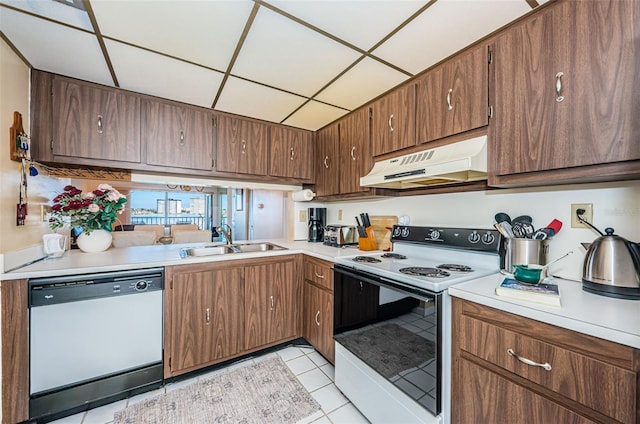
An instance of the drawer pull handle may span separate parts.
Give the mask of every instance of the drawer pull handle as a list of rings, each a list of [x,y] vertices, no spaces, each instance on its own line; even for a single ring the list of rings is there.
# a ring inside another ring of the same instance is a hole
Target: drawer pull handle
[[[556,88],[555,86],[556,94],[556,102],[561,102],[564,100],[564,96],[562,94],[562,82],[561,78],[564,76],[564,72],[558,72],[555,77],[556,77]]]
[[[103,132],[103,117],[102,115],[98,115],[97,118],[97,130],[98,134],[102,134]]]
[[[453,110],[453,107],[451,103],[453,89],[451,87],[448,91],[446,98],[447,105],[447,109],[450,111]]]
[[[392,132],[394,131],[393,122],[394,115],[392,114],[391,114],[388,121],[388,126],[390,130],[390,132]]]
[[[206,324],[208,325],[210,322],[210,308],[206,308],[205,315],[206,315],[205,319],[206,317]]]
[[[329,156],[325,156],[323,163],[325,168],[327,169],[329,168],[328,159],[329,161]]]
[[[517,355],[513,349],[509,348],[508,350],[507,348],[507,353],[511,356],[515,357],[517,359],[521,362],[528,365],[533,366],[541,367],[547,371],[551,371],[552,370],[552,366],[548,363],[541,364],[533,361],[529,359]]]
[[[319,317],[320,313],[319,309],[316,314],[314,320],[315,318],[315,322],[317,326],[320,326]]]
[[[314,273],[315,277],[323,279],[325,278],[325,276],[317,273],[317,272],[314,271]]]
[[[274,302],[274,297],[272,296],[270,296],[270,310],[274,310],[275,305]]]

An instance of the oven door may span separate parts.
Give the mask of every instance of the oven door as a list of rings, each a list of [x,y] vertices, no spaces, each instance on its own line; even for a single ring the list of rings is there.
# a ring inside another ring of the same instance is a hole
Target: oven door
[[[372,370],[434,415],[441,413],[442,369],[441,358],[442,354],[441,295],[361,271],[336,264],[334,268],[334,338],[337,343],[366,365],[366,369]]]

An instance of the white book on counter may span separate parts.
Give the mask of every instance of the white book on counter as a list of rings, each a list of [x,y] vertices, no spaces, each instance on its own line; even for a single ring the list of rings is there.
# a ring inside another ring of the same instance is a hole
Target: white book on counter
[[[554,306],[561,306],[559,290],[557,284],[540,283],[536,284],[524,283],[511,278],[505,278],[499,286],[495,290],[496,295],[516,299],[528,301]]]

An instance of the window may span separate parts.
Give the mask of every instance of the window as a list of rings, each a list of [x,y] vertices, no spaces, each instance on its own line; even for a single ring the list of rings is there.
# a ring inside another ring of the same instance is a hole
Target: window
[[[196,192],[154,191],[132,190],[129,195],[130,209],[130,223],[134,225],[155,225],[196,224],[200,230],[212,229],[212,201],[213,197],[211,194]]]

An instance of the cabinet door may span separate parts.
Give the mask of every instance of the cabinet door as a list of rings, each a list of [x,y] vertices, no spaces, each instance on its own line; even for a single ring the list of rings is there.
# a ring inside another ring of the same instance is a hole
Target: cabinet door
[[[54,130],[53,155],[62,156],[139,163],[141,159],[140,120],[140,98],[122,91],[106,88],[100,88],[73,82],[56,76],[53,82],[53,116]]]
[[[320,130],[316,133],[315,154],[315,189],[317,197],[338,194],[340,191],[339,183],[340,179],[339,169],[340,165],[339,161],[340,157],[339,144],[339,124],[334,124]]]
[[[453,424],[474,423],[559,423],[585,424],[594,422],[558,404],[508,380],[472,362],[462,359],[459,365],[459,380],[462,384],[455,390],[459,390],[459,397],[454,393],[451,422]]]
[[[360,178],[369,172],[373,164],[370,146],[370,139],[369,112],[368,108],[361,108],[360,110],[353,112],[340,122],[340,176],[339,182],[340,194],[355,193],[365,191],[369,191],[369,187],[360,187]]]
[[[313,157],[311,133],[303,130],[299,130],[278,126],[272,126],[270,129],[270,169],[269,173],[271,176],[292,178],[310,181],[312,178],[312,155]]]
[[[640,144],[637,139],[640,128],[638,113],[640,109],[640,80],[637,75],[638,28],[637,21],[640,15],[640,3],[631,1],[604,1],[592,2],[568,1],[557,3],[507,30],[496,40],[494,57],[495,83],[494,115],[490,131],[493,147],[490,153],[490,174],[505,175],[575,167],[640,159]],[[547,180],[544,174],[537,174],[540,182]]]
[[[484,126],[488,125],[488,50],[484,44],[449,60],[440,66],[420,77],[417,81],[416,112],[416,128],[418,142],[424,143]]]
[[[217,171],[236,173],[258,175],[267,175],[269,132],[269,127],[264,124],[252,121],[235,118],[220,116],[218,120],[218,129],[216,167]]]
[[[142,103],[142,138],[146,148],[146,164],[194,169],[211,170],[213,155],[213,121],[214,117],[211,113],[191,108],[146,99]]]
[[[374,156],[395,151],[415,145],[415,84],[410,84],[395,90],[373,103],[372,107],[372,152]]]
[[[245,268],[245,307],[246,313],[245,336],[245,349],[251,349],[295,336],[297,331],[296,319],[297,315],[296,307],[298,295],[298,286],[295,274],[295,264],[293,260],[275,261],[261,265],[250,266]]]
[[[333,337],[333,294],[329,291],[320,288],[308,282],[304,284],[303,316],[304,336],[318,351],[332,363],[334,363],[335,353],[335,347]]]
[[[170,321],[165,323],[165,343],[169,348],[165,354],[170,360],[169,364],[171,375],[179,374],[181,370],[191,370],[214,362],[241,352],[243,348],[244,313],[241,300],[244,294],[243,287],[243,267],[230,267],[220,269],[177,272],[171,276],[172,282],[165,294],[170,307]]]

